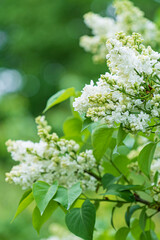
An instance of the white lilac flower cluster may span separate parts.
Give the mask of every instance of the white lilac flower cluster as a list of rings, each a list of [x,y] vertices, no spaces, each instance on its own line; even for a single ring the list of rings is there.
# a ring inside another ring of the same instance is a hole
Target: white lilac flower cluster
[[[84,190],[88,189],[95,192],[98,183],[96,178],[92,174],[97,168],[96,161],[93,155],[92,150],[87,150],[84,152],[79,153],[80,146],[73,140],[68,140],[58,137],[56,133],[50,134],[51,127],[47,123],[43,115],[35,119],[38,126],[38,135],[40,136],[40,140],[37,144],[30,141],[13,141],[9,140],[6,144],[9,152],[11,152],[12,159],[19,162],[19,164],[14,166],[10,172],[6,174],[6,181],[21,185],[22,189],[26,189],[31,187],[34,182],[38,180],[44,181],[51,184],[56,180],[62,185],[68,187],[72,186],[75,182],[81,182],[82,187]]]
[[[94,85],[93,81],[88,85],[85,86],[80,97],[76,98],[73,104],[75,110],[89,118],[95,122],[100,121],[109,125],[107,127],[114,127],[120,124],[127,130],[133,132],[141,131],[150,133],[153,129],[157,130],[160,123],[160,58],[160,54],[152,50],[150,46],[146,48],[142,43],[141,35],[134,33],[130,36],[127,36],[122,32],[116,34],[116,38],[110,39],[107,42],[106,46],[109,53],[107,56],[107,62],[110,72],[110,73],[107,72],[99,78],[98,82]]]
[[[84,15],[84,19],[85,23],[92,31],[93,36],[82,36],[80,40],[80,45],[87,51],[93,53],[93,59],[95,62],[104,61],[106,56],[107,50],[105,45],[107,40],[112,37],[114,37],[116,32],[124,31],[128,35],[136,32],[140,33],[145,40],[145,44],[154,47],[160,42],[160,32],[155,24],[151,21],[144,17],[144,13],[141,10],[134,6],[132,2],[127,0],[116,0],[114,3],[116,14],[116,20],[112,18],[106,17],[101,17],[100,15],[90,12]]]

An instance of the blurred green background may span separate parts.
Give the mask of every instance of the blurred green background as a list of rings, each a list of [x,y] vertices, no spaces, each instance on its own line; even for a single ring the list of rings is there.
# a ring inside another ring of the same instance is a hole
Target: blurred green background
[[[8,0],[1,0],[0,11],[0,170],[0,186],[1,190],[0,205],[0,240],[34,240],[48,236],[48,224],[45,225],[40,236],[37,235],[32,226],[30,209],[11,224],[10,223],[15,211],[22,192],[19,187],[4,182],[5,172],[10,170],[13,164],[6,150],[5,141],[10,138],[12,139],[37,140],[34,117],[42,113],[48,98],[53,94],[60,89],[74,86],[78,90],[82,89],[85,83],[89,83],[91,79],[96,80],[100,74],[105,72],[105,65],[94,65],[91,58],[91,55],[79,47],[79,37],[85,34],[91,34],[83,22],[83,16],[86,12],[91,11],[104,15],[112,15],[111,0],[41,0],[16,0],[12,1]],[[61,134],[63,121],[70,114],[67,102],[58,106],[51,110],[46,114],[50,124],[53,126],[53,130]],[[137,0],[132,1],[143,10],[148,18],[156,21],[160,27],[160,0]],[[105,226],[108,230],[109,223],[105,217]],[[109,236],[113,234],[111,227],[108,231]],[[103,211],[100,215],[104,218]],[[111,236],[106,239],[113,239]],[[59,221],[56,214],[55,218]]]

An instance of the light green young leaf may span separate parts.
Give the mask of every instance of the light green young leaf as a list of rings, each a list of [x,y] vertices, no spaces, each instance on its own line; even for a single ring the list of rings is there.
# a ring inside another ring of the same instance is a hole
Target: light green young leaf
[[[53,200],[59,203],[65,208],[67,209],[68,205],[68,192],[66,188],[65,187],[61,187],[61,185],[58,189],[56,194],[53,199],[55,199]]]
[[[49,109],[57,104],[62,102],[75,95],[75,89],[73,88],[67,88],[69,89],[65,89],[61,90],[52,96],[51,96],[47,102],[46,108],[45,108],[44,112],[45,112]]]
[[[81,186],[80,188],[80,183],[78,183],[74,184],[71,188],[68,189],[68,205],[67,210],[68,210],[78,197],[81,195],[82,191]]]
[[[123,129],[122,124],[121,124],[118,131],[117,140],[117,146],[121,145],[123,141],[127,135],[129,133],[126,133]]]
[[[130,229],[126,227],[123,227],[121,228],[117,231],[115,236],[115,240],[126,240],[127,236],[130,231]]]
[[[130,227],[132,235],[133,235],[134,239],[140,239],[140,235],[142,231],[139,225],[139,219],[134,219],[133,217],[133,219],[130,223]]]
[[[17,209],[16,213],[13,219],[12,218],[12,223],[16,217],[24,210],[29,206],[34,199],[33,194],[31,190],[29,190],[25,192],[22,197],[19,203],[19,205]]]
[[[64,122],[63,127],[63,131],[66,137],[69,137],[80,136],[82,127],[82,120],[79,118],[71,117],[69,118]]]
[[[56,182],[51,185],[47,184],[46,182],[38,181],[33,184],[33,192],[34,198],[39,209],[41,214],[42,215],[45,209],[52,198],[53,198],[57,191],[58,187],[58,183]]]
[[[96,127],[93,132],[92,137],[93,152],[95,157],[97,161],[98,162],[99,162],[105,153],[110,144],[112,136],[114,130],[112,128],[108,128],[106,125],[103,125]]]
[[[75,208],[71,209],[71,211],[67,213],[66,218],[66,224],[68,228],[72,233],[81,238],[87,240],[92,240],[93,238],[93,233],[95,222],[96,213],[95,206],[88,200],[87,200],[83,203],[82,208]]]
[[[81,195],[82,191],[81,186],[80,188],[80,183],[75,183],[77,184],[74,184],[71,188],[67,189],[63,187],[59,187],[57,192],[54,198],[54,200],[60,203],[64,208],[68,210],[78,197]]]
[[[57,209],[58,205],[57,203],[52,200],[51,200],[47,206],[43,214],[41,215],[40,211],[39,211],[38,207],[35,207],[35,208],[32,215],[32,222],[33,226],[39,234],[39,232],[42,226],[51,216],[53,212]]]
[[[151,164],[153,159],[154,154],[156,147],[156,143],[152,142],[150,143],[148,143],[141,151],[138,158],[138,162],[140,170],[147,176],[149,177]]]

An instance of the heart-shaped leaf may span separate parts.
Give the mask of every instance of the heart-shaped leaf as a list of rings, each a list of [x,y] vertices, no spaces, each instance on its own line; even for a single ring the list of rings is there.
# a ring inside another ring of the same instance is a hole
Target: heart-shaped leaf
[[[86,200],[83,204],[81,208],[73,208],[66,216],[66,223],[69,230],[77,236],[82,238],[83,239],[88,240],[92,240],[93,238],[93,233],[95,222],[96,213],[95,206],[88,200]]]

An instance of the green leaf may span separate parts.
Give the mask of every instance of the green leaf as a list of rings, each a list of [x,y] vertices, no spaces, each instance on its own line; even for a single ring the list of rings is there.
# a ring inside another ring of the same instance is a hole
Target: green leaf
[[[115,190],[110,190],[106,192],[105,195],[114,195],[119,197],[127,201],[128,202],[134,202],[135,198],[134,200],[134,195],[129,191],[125,190],[127,191],[123,191],[119,192]]]
[[[112,136],[113,130],[112,128],[108,128],[106,125],[103,125],[99,126],[95,129],[94,130],[92,135],[92,139],[93,151],[95,157],[97,161],[98,162],[99,162],[105,153],[110,144]]]
[[[123,141],[127,135],[129,133],[126,133],[123,129],[122,124],[121,124],[118,131],[117,140],[117,146],[121,145]]]
[[[53,199],[55,199],[53,200],[59,203],[65,208],[67,209],[68,207],[68,192],[66,188],[65,187],[61,187],[61,185],[58,189],[56,194]]]
[[[152,143],[147,144],[141,151],[138,158],[138,162],[140,170],[147,176],[149,176],[151,163],[152,163],[153,158],[156,147],[156,143],[150,142]]]
[[[75,208],[71,209],[71,211],[67,213],[66,218],[66,224],[68,228],[72,233],[81,238],[87,240],[92,240],[93,238],[93,233],[95,222],[96,213],[95,206],[88,200],[86,200],[83,204],[81,208]]]
[[[144,206],[140,214],[139,219],[139,223],[140,227],[144,233],[144,231],[146,226],[147,215],[146,214],[146,209]]]
[[[49,109],[57,104],[62,102],[75,95],[75,89],[73,88],[67,88],[69,89],[65,89],[61,90],[52,96],[51,96],[47,102],[46,108],[45,108],[44,112],[45,112]]]
[[[142,231],[139,225],[139,219],[135,219],[133,218],[130,224],[131,226],[130,227],[132,236],[133,234],[134,239],[140,239],[140,235]]]
[[[33,184],[33,192],[34,198],[39,209],[41,214],[42,215],[45,209],[52,198],[53,198],[57,191],[58,187],[58,183],[56,182],[51,185],[50,185],[45,182],[41,181],[38,181]]]
[[[127,236],[130,231],[130,229],[126,227],[123,227],[121,228],[117,231],[115,236],[115,240],[126,240]]]
[[[77,183],[72,186],[72,187],[68,189],[68,205],[67,209],[69,209],[71,206],[80,195],[81,195],[82,191],[81,186],[80,188],[80,183]]]
[[[158,238],[154,232],[153,230],[148,230],[150,231],[146,231],[143,233],[141,233],[140,240],[158,240]]]
[[[94,122],[90,119],[92,118],[85,118],[83,122],[82,129],[82,131],[87,128],[88,128],[88,126],[92,123]]]
[[[78,118],[72,117],[69,118],[64,122],[63,127],[63,131],[65,135],[65,136],[70,137],[77,136],[81,135],[82,124],[82,120]]]
[[[108,186],[119,180],[122,176],[116,177],[109,173],[106,173],[102,178],[102,184],[104,189],[108,188]]]
[[[132,205],[134,206],[129,206],[127,209],[126,213],[125,214],[125,220],[129,228],[130,226],[130,220],[134,212],[141,208],[139,205]]]
[[[33,210],[32,221],[33,227],[35,228],[38,233],[39,233],[40,230],[42,226],[51,216],[53,212],[57,209],[58,205],[57,203],[52,200],[51,200],[47,206],[43,214],[41,215],[40,211],[39,211],[38,207],[35,207],[34,212]]]
[[[118,156],[113,160],[114,165],[116,165],[116,166],[120,171],[123,175],[127,176],[127,175],[129,172],[129,168],[127,166],[129,163],[129,159],[125,156],[120,156],[122,155]]]
[[[127,189],[127,185],[125,186],[126,185],[113,184],[111,185],[109,185],[108,188],[107,192],[103,195],[114,195],[119,197],[129,202],[134,202],[135,200],[134,195],[128,190]],[[125,189],[126,186],[126,191]]]
[[[58,202],[65,208],[68,210],[78,197],[81,195],[82,191],[81,186],[80,188],[80,183],[75,183],[77,184],[74,184],[71,188],[67,189],[63,187],[59,187],[57,192],[54,198],[53,199]]]
[[[115,210],[116,210],[116,206],[112,208],[111,217],[111,226],[116,230],[115,228],[113,219]]]
[[[155,185],[157,185],[159,177],[159,172],[157,170],[154,176],[154,179],[153,180]]]
[[[17,209],[16,213],[13,219],[12,218],[12,223],[16,217],[24,210],[29,206],[34,199],[33,194],[31,190],[29,190],[25,192],[22,197],[19,203],[19,205]]]

